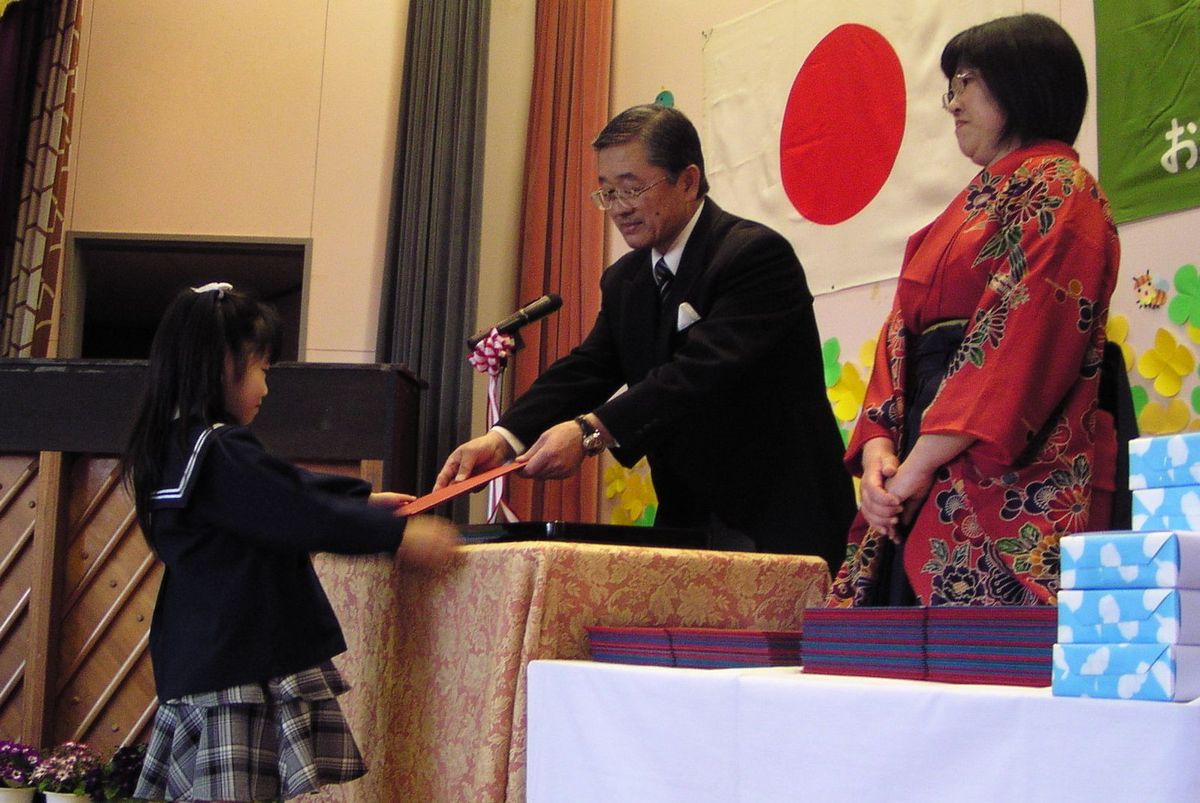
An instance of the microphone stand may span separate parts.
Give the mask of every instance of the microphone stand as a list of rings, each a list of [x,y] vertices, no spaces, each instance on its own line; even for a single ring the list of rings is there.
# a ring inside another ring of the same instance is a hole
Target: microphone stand
[[[501,336],[494,327],[488,336],[479,341],[468,358],[476,370],[488,374],[486,429],[490,431],[500,417],[503,376],[509,360],[525,345],[518,332]],[[497,477],[488,484],[487,523],[496,523],[501,519],[505,524],[520,521],[504,499],[506,477]]]

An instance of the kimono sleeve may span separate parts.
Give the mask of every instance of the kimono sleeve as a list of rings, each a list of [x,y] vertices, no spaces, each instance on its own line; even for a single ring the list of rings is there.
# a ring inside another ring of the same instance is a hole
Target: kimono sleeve
[[[1116,236],[1097,186],[1078,165],[1063,159],[1024,165],[1012,176],[993,213],[1000,219],[995,234],[984,241],[973,268],[987,271],[988,281],[962,343],[935,398],[923,416],[921,432],[954,432],[977,437],[979,457],[1012,466],[1046,423],[1060,411],[1065,399],[1079,381],[1098,380],[1107,308],[1117,273]]]
[[[903,412],[903,379],[905,368],[905,328],[897,300],[884,323],[877,341],[872,371],[864,397],[863,407],[848,445],[844,461],[849,471],[857,476],[861,474],[862,450],[867,441],[881,437],[889,438],[898,450]]]

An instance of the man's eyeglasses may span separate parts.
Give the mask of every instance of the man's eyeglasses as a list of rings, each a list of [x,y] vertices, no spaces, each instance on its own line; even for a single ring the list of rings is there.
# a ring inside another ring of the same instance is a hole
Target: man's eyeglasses
[[[664,181],[668,180],[669,176],[664,176],[650,184],[638,189],[624,189],[620,188],[598,189],[591,193],[590,198],[601,211],[608,211],[615,203],[630,209],[643,194]]]
[[[964,71],[956,74],[950,79],[948,91],[942,95],[942,108],[947,109],[954,99],[960,95],[965,89],[969,82],[977,78],[976,74],[971,71]]]

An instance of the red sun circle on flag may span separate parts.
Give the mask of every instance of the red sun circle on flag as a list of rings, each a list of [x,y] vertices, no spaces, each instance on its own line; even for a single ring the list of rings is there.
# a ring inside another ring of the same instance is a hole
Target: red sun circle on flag
[[[905,131],[906,95],[903,71],[898,57],[888,40],[872,28],[858,24],[846,24],[836,27],[817,44],[798,71],[789,94],[780,133],[780,167],[784,188],[793,206],[806,220],[825,225],[838,224],[856,215],[874,199],[891,173]]]

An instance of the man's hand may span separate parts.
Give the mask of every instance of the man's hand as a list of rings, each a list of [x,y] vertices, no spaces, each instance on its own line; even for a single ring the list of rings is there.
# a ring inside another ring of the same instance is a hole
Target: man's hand
[[[495,432],[490,432],[461,445],[450,454],[437,477],[433,489],[437,490],[448,485],[452,482],[464,480],[475,474],[498,466],[512,459],[514,455],[512,448],[502,436]]]
[[[522,476],[537,479],[561,479],[571,476],[577,472],[584,458],[581,428],[573,421],[567,421],[556,425],[545,431],[527,452],[520,457],[527,465],[520,472]]]
[[[448,562],[462,542],[459,532],[455,526],[448,521],[437,517],[419,515],[410,518],[406,525],[401,543],[396,553],[395,560],[399,564],[425,570],[437,570]]]

